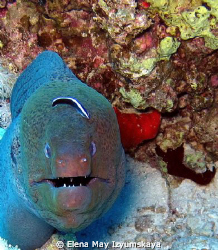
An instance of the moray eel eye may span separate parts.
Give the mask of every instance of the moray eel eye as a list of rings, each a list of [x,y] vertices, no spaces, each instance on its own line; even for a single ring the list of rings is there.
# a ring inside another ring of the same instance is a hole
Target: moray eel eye
[[[48,143],[46,143],[44,150],[44,151],[46,158],[50,158],[51,156],[51,149]]]
[[[90,147],[90,153],[92,157],[96,152],[96,146],[94,142],[91,142]]]

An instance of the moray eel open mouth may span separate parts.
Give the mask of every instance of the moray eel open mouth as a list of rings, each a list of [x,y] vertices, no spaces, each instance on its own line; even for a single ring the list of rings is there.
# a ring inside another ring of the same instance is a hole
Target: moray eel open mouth
[[[95,178],[93,177],[83,176],[79,176],[77,177],[61,177],[54,179],[47,179],[44,181],[50,182],[53,186],[57,188],[60,187],[66,187],[83,186],[87,186],[89,182],[93,179]]]
[[[99,180],[106,183],[108,182],[108,179],[98,178],[100,177],[82,176],[78,176],[76,177],[59,177],[51,179],[44,179],[40,181],[36,182],[33,182],[33,184],[48,183],[55,187],[55,188],[64,187],[73,187],[82,186],[86,186],[92,181]]]

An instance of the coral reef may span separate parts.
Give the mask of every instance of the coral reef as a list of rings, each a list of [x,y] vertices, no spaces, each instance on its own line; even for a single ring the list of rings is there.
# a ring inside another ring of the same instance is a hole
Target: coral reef
[[[17,76],[15,74],[11,73],[10,74],[7,70],[0,66],[0,97],[1,99],[5,99],[10,98],[11,93],[12,89],[13,86],[17,78]]]
[[[218,100],[218,8],[217,1],[209,0],[145,0],[95,0],[83,1],[75,0],[59,1],[19,0],[15,1],[0,1],[0,60],[3,67],[0,71],[0,128],[7,128],[10,122],[9,97],[11,85],[4,84],[12,73],[20,73],[42,50],[52,50],[59,53],[78,78],[85,82],[109,99],[115,108],[119,120],[122,139],[125,148],[135,158],[141,161],[148,162],[153,167],[160,170],[163,176],[171,186],[179,186],[180,194],[190,194],[190,200],[197,199],[202,210],[201,202],[206,202],[203,192],[207,192],[207,188],[199,187],[193,181],[199,182],[197,177],[202,175],[201,184],[213,183],[215,178],[207,182],[206,174],[213,172],[214,167],[217,168],[218,154],[218,132],[217,128]],[[189,240],[190,230],[197,235],[211,236],[211,225],[217,221],[211,221],[211,216],[201,217],[200,223],[196,223],[194,218],[195,214],[200,214],[200,209],[193,208],[189,215],[181,209],[184,204],[174,197],[176,202],[168,207],[175,210],[170,223],[176,222],[176,226],[172,226],[174,232],[166,232],[164,244],[169,245],[174,241],[173,249],[187,249],[182,245],[192,246]],[[140,219],[133,223],[136,227],[138,234],[135,239],[157,239],[161,232],[162,225],[152,230],[157,233],[150,236],[146,230],[154,220],[151,216],[141,211],[142,224]],[[144,117],[154,108],[161,116],[161,123],[159,127],[159,118],[138,123]],[[212,250],[217,243],[211,239],[202,238],[204,244],[197,239],[196,244],[205,248],[210,244]],[[169,152],[181,155],[178,165],[173,159]],[[183,240],[179,241],[172,235],[176,232],[181,237],[188,237]],[[179,216],[187,218],[186,226],[187,230],[183,234],[184,222]],[[196,189],[203,198],[199,200],[194,195]],[[117,229],[113,228],[109,231],[115,236]],[[150,126],[155,129],[148,133]],[[172,194],[177,195],[177,191],[173,190]],[[177,211],[177,205],[183,212]],[[212,213],[213,219],[218,215]],[[125,230],[124,236],[129,235]],[[217,236],[217,231],[212,233]],[[156,151],[158,147],[159,157]]]
[[[80,79],[101,93],[111,101],[113,105],[125,113],[129,112],[142,115],[153,107],[162,114],[162,122],[157,137],[153,138],[153,142],[143,142],[145,137],[141,134],[141,138],[128,147],[136,158],[144,160],[154,154],[157,144],[165,152],[169,149],[175,149],[184,143],[199,155],[204,155],[200,165],[193,163],[192,153],[188,155],[184,152],[185,165],[197,172],[201,172],[209,165],[217,161],[217,135],[216,124],[218,80],[217,52],[218,44],[218,5],[212,0],[197,0],[193,1],[181,0],[173,1],[165,0],[161,1],[127,0],[118,1],[108,0],[80,1],[57,1],[18,0],[16,1],[3,1],[0,7],[0,57],[3,68],[0,72],[0,80],[1,97],[9,98],[10,88],[4,81],[11,77],[11,73],[5,74],[5,72],[20,72],[42,51],[48,49],[58,52],[64,59],[67,64]],[[1,127],[6,128],[10,121],[5,103],[3,104],[1,114]],[[121,131],[125,130],[126,125],[122,124]]]
[[[15,247],[7,243],[8,242],[0,237],[0,249],[3,250],[22,250],[16,246]]]
[[[176,148],[175,150],[169,149],[168,149],[166,153],[164,152],[158,147],[156,149],[157,154],[162,157],[162,159],[164,162],[167,169],[166,172],[171,175],[180,177],[193,180],[196,183],[201,185],[205,185],[209,184],[214,177],[216,172],[215,168],[214,167],[211,171],[207,169],[202,173],[197,173],[192,169],[188,168],[186,165],[190,166],[189,165],[193,166],[195,162],[198,168],[202,168],[202,165],[205,165],[204,162],[200,162],[202,163],[197,165],[199,156],[196,155],[195,158],[192,154],[190,155],[186,155],[186,164],[183,163],[184,155],[184,148],[182,144],[181,146]]]
[[[180,32],[181,39],[186,40],[196,37],[203,37],[205,42],[205,46],[212,49],[218,49],[218,39],[213,32],[216,27],[218,20],[218,5],[213,1],[209,0],[199,1],[188,1],[184,0],[170,1],[166,0],[162,1],[147,0],[151,5],[151,9],[156,12],[157,11],[161,17],[169,27],[168,33],[175,35],[176,28],[178,28]],[[200,5],[202,4],[207,4],[208,7]]]
[[[10,105],[7,100],[1,100],[0,98],[0,128],[2,128],[6,129],[9,125],[11,121]]]
[[[203,112],[199,113],[194,116],[196,126],[195,124],[194,130],[199,141],[203,144],[204,144],[207,150],[213,157],[217,162],[218,158],[218,112],[217,105],[213,107],[207,112]],[[204,122],[200,121],[204,120]]]
[[[159,132],[152,142],[143,142],[143,136],[130,146],[136,158],[144,160],[154,153],[157,145],[165,152],[169,149],[175,149],[183,143],[193,149],[193,151],[205,156],[200,165],[193,163],[194,157],[184,154],[185,164],[199,173],[209,165],[217,161],[217,132],[216,128],[218,72],[217,60],[218,54],[218,6],[216,2],[209,0],[197,0],[193,1],[181,0],[172,1],[166,0],[159,1],[129,0],[116,1],[110,0],[78,1],[57,1],[18,0],[16,1],[3,1],[0,7],[0,57],[2,65],[10,72],[20,72],[42,51],[48,49],[58,52],[64,59],[67,64],[79,78],[108,98],[114,106],[126,113],[130,109],[132,113],[143,114],[152,108],[158,110],[162,115],[162,122]],[[8,76],[2,67],[0,82],[1,96],[9,97],[10,89],[3,83]],[[1,127],[5,128],[10,120],[6,121],[5,112],[1,112]],[[121,128],[122,132],[126,127]]]
[[[137,78],[144,76],[148,76],[152,71],[155,67],[158,62],[162,60],[169,60],[170,56],[176,52],[180,44],[175,38],[168,36],[161,40],[158,48],[154,48],[150,50],[142,57],[137,56],[133,53],[131,51],[127,52],[121,45],[116,44],[111,47],[111,59],[114,64],[114,69],[122,75],[133,80],[137,80]]]
[[[65,235],[58,233],[56,233],[51,236],[51,238],[40,248],[35,250],[56,250],[58,249],[56,244],[57,244],[58,241],[64,242],[63,243],[64,246],[60,249],[65,250],[77,250],[77,248],[73,247],[67,247],[67,241],[77,241],[76,236],[73,234],[65,234]]]
[[[94,20],[98,22],[102,28],[108,32],[110,36],[116,43],[126,45],[135,37],[143,31],[150,27],[151,21],[146,13],[141,13],[136,10],[137,2],[133,0],[123,1],[108,1],[100,0],[95,4],[93,5],[93,9],[96,14]]]
[[[1,66],[0,67],[0,138],[2,137],[5,131],[4,128],[7,128],[9,125],[11,121],[10,110],[9,106],[10,104],[9,99],[11,95],[12,88],[17,78],[17,75],[13,73],[11,73],[7,70]]]

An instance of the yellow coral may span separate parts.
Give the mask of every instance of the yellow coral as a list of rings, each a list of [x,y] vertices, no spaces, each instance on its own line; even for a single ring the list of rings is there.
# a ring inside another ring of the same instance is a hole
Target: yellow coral
[[[175,53],[180,45],[180,42],[176,41],[178,40],[172,37],[167,37],[163,39],[162,39],[159,46],[159,51],[158,51],[160,55],[160,59],[158,60],[168,60],[170,58],[171,54]]]
[[[175,27],[178,27],[180,31],[182,40],[185,40],[196,37],[203,37],[205,40],[205,46],[212,49],[218,49],[218,38],[212,33],[211,29],[217,27],[218,21],[218,5],[217,1],[211,0],[206,0],[202,1],[198,0],[189,1],[185,0],[169,1],[164,0],[156,1],[152,0],[148,0],[149,3],[151,3],[151,11],[153,8],[154,12],[158,12],[167,25],[169,26],[168,31],[173,35],[175,35]],[[201,4],[205,1],[211,9],[208,9]]]
[[[119,91],[122,95],[124,99],[126,102],[130,102],[132,104],[134,108],[145,108],[146,103],[145,102],[144,98],[141,95],[137,89],[130,89],[130,91],[128,92],[124,89],[126,88],[121,87]]]

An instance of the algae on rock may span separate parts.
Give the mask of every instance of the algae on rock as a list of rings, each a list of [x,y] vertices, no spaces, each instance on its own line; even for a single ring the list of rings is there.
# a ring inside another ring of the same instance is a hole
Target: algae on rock
[[[124,99],[124,101],[131,103],[133,107],[137,109],[138,108],[144,108],[146,107],[146,103],[144,99],[141,95],[137,89],[130,89],[130,91],[126,91],[124,87],[121,87],[119,91],[122,95]]]
[[[218,4],[216,1],[208,0],[201,1],[197,0],[193,1],[180,0],[174,1],[162,0],[160,1],[148,0],[149,3],[151,3],[151,10],[157,11],[161,17],[164,21],[169,27],[168,31],[173,35],[175,35],[175,29],[177,26],[180,32],[181,39],[186,40],[196,37],[203,37],[205,41],[205,46],[212,49],[218,49],[218,38],[213,34],[212,29],[218,26]],[[211,9],[206,8],[203,4],[205,2]]]

